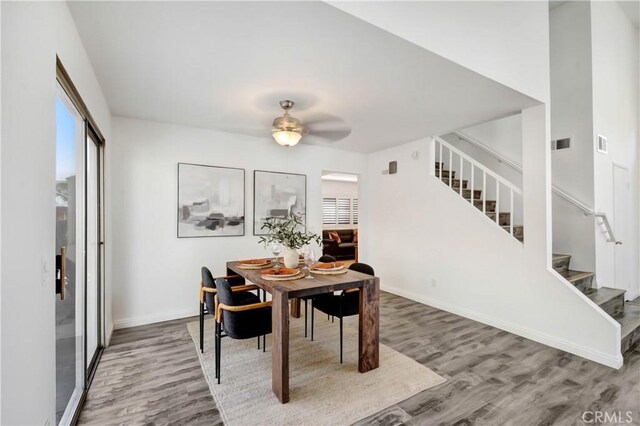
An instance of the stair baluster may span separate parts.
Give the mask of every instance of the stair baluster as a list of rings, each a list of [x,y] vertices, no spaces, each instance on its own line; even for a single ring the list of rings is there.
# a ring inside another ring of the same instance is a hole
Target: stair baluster
[[[437,145],[434,151],[437,157],[436,174],[440,181],[456,192],[476,208],[482,211],[483,215],[491,220],[517,240],[523,242],[523,230],[522,226],[514,224],[515,216],[515,208],[522,208],[522,191],[513,184],[456,148],[441,138],[436,137],[434,141]],[[495,199],[487,200],[488,177],[495,180]],[[482,171],[482,189],[477,191],[475,177],[477,168]],[[448,157],[448,170],[445,169],[444,157]],[[508,212],[501,212],[501,199],[505,208]],[[458,157],[455,162],[458,170],[453,170],[454,164],[454,155]],[[516,196],[520,197],[516,205]],[[466,186],[470,181],[471,187]],[[508,194],[504,193],[506,188]],[[448,155],[444,150],[448,150]],[[470,177],[466,176],[470,173]]]

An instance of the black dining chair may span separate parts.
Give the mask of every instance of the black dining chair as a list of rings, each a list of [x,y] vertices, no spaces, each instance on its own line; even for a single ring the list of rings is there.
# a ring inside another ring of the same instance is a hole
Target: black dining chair
[[[305,296],[301,298],[304,302],[305,316],[305,324],[304,331],[305,329],[304,337],[306,338],[308,334],[307,332],[308,328],[307,322],[308,323],[307,317],[308,319],[308,300],[309,300],[316,296]],[[336,262],[336,258],[330,255],[322,255],[318,260],[318,262],[323,263],[329,263]]]
[[[215,300],[215,296],[217,292],[215,281],[210,271],[207,267],[201,267],[201,274],[202,280],[200,285],[199,298],[200,347],[201,353],[204,353],[204,322],[205,314],[210,314],[214,317],[216,312]],[[229,284],[233,287],[235,291],[239,293],[237,299],[239,304],[244,304],[259,303],[259,288],[254,285],[245,286],[245,278],[237,275],[222,277],[228,280]],[[249,292],[254,290],[258,292],[258,296]],[[259,338],[258,340],[258,348],[260,347]]]
[[[220,384],[221,368],[221,342],[223,337],[229,337],[233,339],[246,339],[263,336],[272,332],[271,301],[242,304],[239,297],[242,293],[234,292],[227,279],[221,278],[215,280],[217,291],[215,346],[215,365],[216,369],[215,376]],[[263,344],[263,352],[265,351]]]
[[[313,340],[314,328],[314,308],[328,315],[334,316],[339,318],[340,337],[340,363],[343,363],[343,318],[348,316],[359,315],[359,289],[350,289],[342,291],[338,296],[331,293],[319,295],[315,297],[311,300],[311,340]],[[374,276],[375,274],[372,267],[363,263],[353,263],[348,269]]]

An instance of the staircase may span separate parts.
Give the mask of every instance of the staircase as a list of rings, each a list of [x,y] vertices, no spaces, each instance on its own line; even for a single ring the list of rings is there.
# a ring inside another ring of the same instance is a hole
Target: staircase
[[[625,294],[624,290],[603,287],[599,288],[592,288],[594,273],[574,270],[569,269],[571,256],[564,254],[553,254],[553,268],[568,281],[608,314],[621,324],[621,353],[625,353],[637,344],[640,340],[640,301],[637,299],[633,301],[625,302],[624,298]]]
[[[496,213],[497,200],[489,200],[483,198],[483,189],[468,188],[469,183],[469,179],[456,179],[456,171],[448,170],[444,168],[444,162],[435,162],[435,176],[441,179],[444,183],[470,203],[473,201],[473,206],[484,212],[487,217],[499,225],[503,229],[521,242],[524,242],[524,229],[522,225],[511,225],[512,212],[502,212]],[[513,202],[511,202],[511,209],[513,212]],[[486,185],[486,179],[483,179],[483,184]],[[479,169],[479,166],[475,166],[474,169]]]

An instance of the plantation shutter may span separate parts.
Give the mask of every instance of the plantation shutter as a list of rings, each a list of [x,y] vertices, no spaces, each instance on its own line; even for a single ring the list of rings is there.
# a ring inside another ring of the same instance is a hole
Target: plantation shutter
[[[352,212],[353,224],[358,224],[358,199],[356,198],[355,197],[352,201]]]
[[[335,225],[337,222],[337,207],[336,198],[323,198],[323,224],[331,225]]]
[[[338,224],[343,224],[347,225],[351,223],[351,210],[350,212],[351,203],[349,198],[337,198],[337,212]]]

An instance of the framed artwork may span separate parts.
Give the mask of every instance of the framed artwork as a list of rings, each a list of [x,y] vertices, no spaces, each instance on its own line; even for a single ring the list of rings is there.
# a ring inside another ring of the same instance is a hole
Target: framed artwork
[[[183,163],[178,163],[178,203],[177,238],[228,236],[244,236],[245,209],[245,170],[241,169]]]
[[[266,235],[265,231],[261,229],[267,218],[281,218],[283,219],[295,214],[300,216],[304,225],[303,231],[306,230],[306,175],[255,170],[254,173],[254,235]]]

